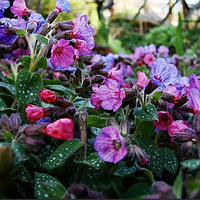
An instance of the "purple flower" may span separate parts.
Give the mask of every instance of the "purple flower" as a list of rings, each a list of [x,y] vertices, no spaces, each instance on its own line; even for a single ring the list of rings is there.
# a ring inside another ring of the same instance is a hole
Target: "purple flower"
[[[34,31],[31,33],[37,33],[37,32],[42,25],[43,24],[46,22],[42,15],[38,13],[33,12],[28,19],[27,26],[28,27],[32,26],[34,27]]]
[[[188,90],[187,93],[187,97],[189,101],[187,103],[191,109],[192,113],[196,114],[194,115],[198,114],[198,113],[200,110],[200,93],[197,89],[193,88],[192,88]]]
[[[85,40],[75,39],[72,41],[76,44],[74,46],[75,50],[75,54],[77,59],[81,56],[79,55],[83,55],[84,57],[88,55],[92,55],[93,54],[92,50],[94,47],[94,45],[89,45]]]
[[[28,8],[27,8],[24,0],[15,0],[13,3],[13,5],[10,10],[12,10],[10,11],[14,14],[15,18],[17,15],[20,19],[22,16],[26,16],[27,15],[29,11]]]
[[[92,94],[90,100],[92,105],[95,106],[94,110],[96,110],[101,107],[102,99],[99,98],[97,94],[98,90],[98,84],[94,83],[92,86],[92,88],[95,93]]]
[[[189,88],[195,88],[200,91],[200,80],[198,80],[198,78],[196,74],[192,74],[189,78],[190,84]]]
[[[107,79],[105,82],[106,85],[101,85],[98,90],[97,95],[98,98],[102,100],[101,107],[107,110],[113,110],[115,112],[119,109],[122,104],[123,99],[127,96],[126,95],[125,91],[121,90],[117,81],[111,79]]]
[[[155,57],[153,53],[147,53],[144,58],[144,63],[148,65],[150,67],[151,64],[155,61]]]
[[[159,58],[151,65],[150,69],[151,68],[150,76],[151,80],[154,85],[160,86],[160,89],[163,89],[170,84],[176,81],[178,77],[178,72],[176,67],[172,64],[168,64],[165,60],[164,58]]]
[[[56,11],[57,9],[59,13],[63,11],[68,12],[70,12],[71,11],[69,2],[66,0],[56,0]]]
[[[108,71],[108,77],[107,75],[106,79],[111,79],[116,80],[121,86],[124,82],[123,69],[121,66],[118,70],[118,66],[116,64],[116,67],[114,67]]]
[[[156,45],[154,44],[150,44],[149,47],[148,52],[151,53],[156,53]]]
[[[61,39],[56,43],[58,44],[54,44],[51,50],[51,57],[50,61],[51,65],[52,68],[58,70],[65,70],[71,66],[73,64],[74,60],[74,48],[70,45],[69,44],[70,41],[69,40]]]
[[[164,46],[165,45],[161,45],[158,49],[158,55],[162,55],[167,56],[169,52],[169,51],[168,47]]]
[[[9,8],[10,4],[11,3],[7,0],[0,0],[0,18],[2,18],[4,13],[4,9],[5,9]]]
[[[106,162],[110,162],[115,164],[117,163],[125,157],[127,153],[127,150],[124,143],[124,139],[120,134],[117,128],[116,128],[112,126],[108,126],[108,127],[103,128],[101,133],[95,138],[94,145],[95,150],[98,151],[98,154],[101,159]]]
[[[11,53],[9,54],[5,54],[5,58],[3,59],[12,59],[13,58],[18,59],[26,55],[30,56],[30,50],[29,49],[25,50],[24,49],[20,47],[21,48],[19,48],[15,50]]]
[[[88,19],[87,15],[82,15],[81,17],[81,13],[79,13],[76,18],[77,19],[73,20],[73,28],[71,32],[71,36],[74,38],[84,40],[90,45],[95,45],[95,42],[93,36],[95,32],[94,28],[90,25],[88,23]]]

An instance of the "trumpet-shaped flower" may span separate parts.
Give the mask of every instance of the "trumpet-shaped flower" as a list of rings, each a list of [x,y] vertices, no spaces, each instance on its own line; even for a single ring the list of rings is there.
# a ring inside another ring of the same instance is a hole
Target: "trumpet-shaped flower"
[[[137,82],[137,86],[140,88],[143,88],[148,84],[149,80],[145,73],[140,71],[138,71],[137,74],[138,78]]]
[[[178,72],[176,67],[172,64],[168,64],[165,60],[164,58],[158,58],[151,66],[150,78],[151,78],[153,84],[157,86],[160,86],[160,89],[163,89],[170,84],[176,81],[178,77]]]
[[[11,7],[11,11],[14,15],[15,17],[18,16],[20,18],[23,16],[27,15],[28,11],[28,8],[27,8],[24,0],[16,0],[13,2],[13,6]]]
[[[95,150],[98,151],[98,154],[101,159],[106,162],[110,162],[115,164],[117,163],[125,157],[127,153],[127,150],[124,143],[124,139],[120,134],[117,128],[116,128],[112,126],[108,126],[108,127],[103,128],[101,133],[95,138],[94,145]]]
[[[65,70],[71,66],[73,64],[74,60],[74,48],[70,45],[69,44],[70,41],[69,40],[61,39],[56,43],[58,44],[54,44],[51,50],[51,57],[50,62],[52,66],[50,66],[54,69],[59,70]]]
[[[63,11],[68,12],[70,12],[71,11],[69,2],[66,0],[56,0],[56,9],[59,13]]]

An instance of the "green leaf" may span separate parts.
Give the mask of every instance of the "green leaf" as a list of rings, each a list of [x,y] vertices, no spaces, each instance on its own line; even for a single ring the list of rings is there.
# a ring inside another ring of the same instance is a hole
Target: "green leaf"
[[[7,89],[12,95],[15,95],[15,86],[11,85],[12,84],[5,83],[0,81],[0,87]]]
[[[141,120],[147,121],[151,121],[158,120],[158,114],[156,109],[154,105],[150,103],[148,105],[147,103],[144,107],[140,107],[136,109],[135,113],[135,117],[136,117]]]
[[[23,182],[33,183],[32,175],[31,173],[26,166],[27,165],[25,165],[21,163],[20,163],[18,167],[17,174],[18,179]]]
[[[76,140],[71,140],[73,141],[67,141],[63,143],[63,144],[59,146],[57,150],[55,150],[45,162],[43,165],[43,168],[48,169],[54,169],[60,166],[72,155],[82,146],[82,143]]]
[[[35,68],[37,69],[41,68],[46,69],[47,67],[47,59],[43,56],[42,56],[37,63]],[[29,69],[30,65],[31,58],[29,57],[31,56],[23,56],[21,60],[22,63],[26,69]]]
[[[7,79],[5,77],[2,72],[1,70],[0,72],[0,78],[3,82],[8,83]]]
[[[12,147],[15,154],[15,157],[19,162],[24,161],[29,159],[29,157],[26,151],[25,150],[24,146],[22,145],[23,144],[15,140],[13,140],[12,143]]]
[[[0,98],[0,108],[6,108],[7,106],[1,97]]]
[[[153,184],[155,180],[154,181],[154,177],[151,171],[145,168],[140,168],[140,170],[142,170],[146,175],[149,179],[151,183],[152,184]]]
[[[151,188],[147,182],[140,182],[138,183],[137,183],[130,187],[127,191],[125,197],[127,198],[131,198],[131,199],[135,198],[137,199],[139,197],[145,196],[151,193]]]
[[[17,29],[16,32],[16,34],[20,37],[24,37],[26,35],[26,31],[25,31],[21,29]]]
[[[39,101],[39,92],[41,91],[42,87],[42,80],[41,76],[37,73],[31,73],[26,69],[22,69],[19,73],[17,77],[16,86],[16,90],[17,102],[19,106],[23,106],[27,104],[32,102]]]
[[[35,34],[36,39],[40,42],[46,45],[48,45],[48,39],[45,37],[44,36]]]
[[[136,172],[137,170],[138,169],[134,166],[130,167],[123,166],[125,167],[120,166],[122,167],[119,166],[118,168],[119,168],[114,174],[114,175],[122,177],[125,177],[130,175]]]
[[[175,175],[178,169],[178,160],[175,153],[170,149],[166,147],[161,147],[160,150],[161,155],[163,159],[163,168],[164,168],[169,171],[172,175]]]
[[[71,89],[61,85],[46,85],[46,88],[52,90],[56,90],[61,91],[68,94],[73,95],[76,93]]]
[[[137,118],[136,119],[136,127],[139,126],[140,126],[139,130],[139,134],[140,136],[151,137],[154,133],[155,135],[155,127],[153,125],[152,121],[144,121]]]
[[[102,128],[106,126],[106,124],[107,118],[103,118],[98,116],[92,115],[88,116],[86,119],[87,127],[93,127]]]
[[[160,99],[162,96],[162,91],[158,91],[154,92],[151,99],[152,101],[156,101]]]
[[[191,170],[195,170],[199,168],[200,166],[200,159],[197,159],[193,158],[195,159],[186,160],[181,162],[181,165],[185,168],[189,168]]]
[[[176,178],[173,185],[173,192],[177,198],[177,199],[181,199],[182,195],[182,190],[183,184],[182,179],[182,175],[180,172],[179,174]]]
[[[75,161],[76,163],[81,164],[87,165],[95,168],[98,169],[102,168],[105,164],[104,161],[102,161],[99,157],[97,153],[94,153],[90,154],[88,158],[84,161]]]
[[[7,131],[3,131],[3,136],[6,140],[6,142],[11,142],[13,138],[13,134]]]
[[[35,196],[39,199],[62,199],[66,191],[66,189],[61,183],[58,179],[55,178],[48,174],[35,172],[35,184],[34,188]]]
[[[162,155],[161,154],[158,147],[157,146],[151,138],[147,137],[141,137],[137,139],[136,138],[136,143],[145,151],[148,157],[149,161],[147,164],[147,167],[156,175],[160,177],[162,177],[163,167]]]

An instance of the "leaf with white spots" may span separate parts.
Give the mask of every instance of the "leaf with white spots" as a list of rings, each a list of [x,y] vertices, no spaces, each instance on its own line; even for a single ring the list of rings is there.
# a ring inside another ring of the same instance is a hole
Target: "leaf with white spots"
[[[191,170],[195,170],[199,168],[200,168],[200,159],[197,159],[193,158],[195,159],[186,160],[181,162],[181,165],[185,168],[189,168]]]
[[[161,147],[160,150],[161,155],[163,159],[163,167],[167,170],[173,175],[175,175],[178,169],[178,160],[174,152],[175,151],[173,151],[170,149],[166,147]]]
[[[44,162],[43,167],[44,168],[50,170],[48,169],[53,169],[58,167],[60,166],[71,156],[82,146],[82,143],[80,141],[76,140],[71,140],[73,141],[67,141],[63,143],[63,144],[58,147],[58,149],[53,152],[48,159]]]
[[[135,167],[134,165],[130,167],[127,167],[125,163],[121,161],[122,162],[119,162],[117,171],[114,173],[114,175],[122,177],[125,177],[129,176],[137,171],[136,165]]]
[[[88,165],[97,169],[98,169],[102,168],[105,164],[104,161],[102,161],[99,157],[97,153],[93,153],[84,161],[75,161],[77,164]]]
[[[20,162],[23,161],[27,160],[29,159],[29,155],[27,154],[23,145],[23,144],[15,140],[13,140],[12,143],[12,147],[15,155],[15,159]]]
[[[63,186],[59,180],[53,177],[48,174],[43,173],[39,173],[35,172],[35,184],[34,188],[35,196],[39,199],[62,199],[66,191],[66,188]]]
[[[17,102],[19,106],[23,106],[27,104],[28,103],[37,102],[35,101],[40,101],[39,98],[39,92],[41,91],[42,87],[42,80],[41,76],[37,73],[31,73],[26,69],[22,69],[19,73],[17,77],[16,86],[16,90]]]
[[[14,90],[16,90],[14,85],[8,84],[10,83],[5,83],[0,81],[0,88],[3,88],[10,92],[13,96],[15,95],[16,91]]]
[[[147,167],[156,175],[160,177],[162,177],[163,167],[163,163],[162,156],[159,150],[159,149],[155,143],[151,138],[147,137],[141,137],[137,139],[136,138],[136,143],[145,151],[148,157],[149,161],[147,164]]]
[[[64,93],[65,94],[66,93],[67,94],[74,95],[75,93],[73,90],[62,85],[46,85],[46,88],[51,90],[60,91]]]
[[[147,121],[151,121],[158,120],[158,114],[156,109],[154,105],[150,103],[148,105],[147,103],[144,107],[140,107],[135,110],[135,117],[136,117],[141,120]]]

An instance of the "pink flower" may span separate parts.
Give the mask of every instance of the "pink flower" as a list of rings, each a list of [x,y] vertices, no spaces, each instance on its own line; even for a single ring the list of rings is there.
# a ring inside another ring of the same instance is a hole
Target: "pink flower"
[[[158,49],[158,55],[162,55],[167,56],[169,52],[169,48],[163,45],[161,45]]]
[[[58,139],[71,140],[74,138],[74,131],[73,133],[74,124],[72,120],[73,119],[67,118],[63,118],[58,120],[57,120],[54,122],[47,125],[45,130],[45,134],[46,134],[51,137]]]
[[[148,84],[149,80],[144,72],[138,71],[137,74],[138,78],[137,82],[137,86],[140,88],[143,88]]]
[[[74,60],[74,48],[70,45],[69,44],[70,41],[69,40],[61,39],[56,43],[58,44],[54,44],[51,50],[51,55],[50,64],[52,65],[51,67],[57,70],[64,70],[68,68],[73,64]]]
[[[153,126],[154,126],[159,130],[167,130],[169,125],[171,125],[173,121],[173,119],[171,115],[170,115],[168,111],[160,111],[159,110],[158,115],[159,120],[157,121],[153,121]]]
[[[45,117],[45,109],[42,107],[38,107],[34,105],[28,104],[27,105],[27,106],[25,110],[25,111],[27,114],[27,119],[28,119],[32,122],[34,123],[35,122],[39,120],[40,120],[40,119]]]
[[[57,98],[56,94],[54,94],[51,90],[45,89],[44,89],[40,91],[39,96],[41,100],[42,101],[46,103],[55,103],[55,102]]]
[[[192,111],[193,114],[194,112],[195,116],[200,110],[200,93],[197,89],[193,88],[192,88],[188,90],[187,93],[187,97],[189,101],[188,100],[187,105],[189,105]]]
[[[169,125],[167,130],[170,137],[173,137],[173,133],[180,132],[184,132],[184,130],[191,127],[188,122],[184,122],[183,120],[175,120],[177,121],[173,121],[171,125]]]
[[[108,71],[108,77],[107,75],[106,79],[111,79],[116,80],[119,84],[123,84],[124,80],[123,75],[123,70],[120,66],[120,69],[118,69],[115,67],[114,67]]]
[[[90,101],[93,106],[95,106],[94,110],[96,110],[101,107],[101,104],[103,100],[100,99],[97,94],[98,90],[98,84],[94,83],[92,86],[92,88],[95,93],[91,95]]]
[[[103,128],[101,133],[95,138],[94,145],[95,150],[98,151],[98,154],[101,159],[106,162],[110,162],[115,164],[117,163],[125,157],[127,153],[127,150],[124,143],[124,139],[120,134],[117,128],[116,128],[112,126],[108,126],[108,127]]]
[[[94,47],[94,45],[92,45],[88,44],[85,40],[76,39],[74,40],[75,44],[75,47],[74,45],[76,58],[77,59],[81,56],[79,55],[83,55],[85,58],[87,55],[91,55],[93,54],[92,50]]]
[[[121,90],[117,81],[111,79],[107,79],[105,82],[106,85],[101,85],[98,90],[97,95],[98,98],[102,100],[102,101],[101,105],[103,109],[108,110],[113,110],[115,112],[119,109],[122,104],[123,99],[127,96],[126,95],[125,91]]]
[[[153,53],[149,53],[145,55],[144,59],[144,63],[148,65],[149,67],[155,60],[155,55],[154,57]]]
[[[13,2],[13,6],[11,7],[11,11],[14,15],[15,17],[17,16],[21,18],[23,16],[27,15],[28,11],[28,8],[27,8],[24,0],[16,0]]]

